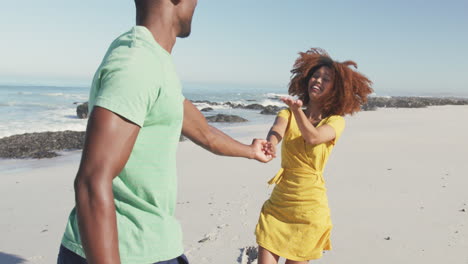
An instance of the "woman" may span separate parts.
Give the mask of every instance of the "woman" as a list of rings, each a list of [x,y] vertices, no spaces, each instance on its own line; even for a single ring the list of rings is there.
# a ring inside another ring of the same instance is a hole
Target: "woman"
[[[344,115],[359,111],[361,105],[367,102],[367,96],[372,92],[371,81],[361,74],[353,70],[349,66],[358,67],[353,61],[337,62],[332,60],[326,52],[320,49],[313,49],[301,54],[291,71],[292,76],[289,88],[289,95],[298,96],[298,101],[291,98],[281,98],[290,108],[280,111],[266,139],[275,147],[282,139],[282,169],[268,182],[276,184],[269,200],[264,203],[255,232],[259,250],[259,264],[277,263],[280,256],[286,258],[286,264],[295,263],[306,263],[310,260],[321,258],[323,250],[330,250],[330,233],[332,226],[322,171],[335,144],[340,137],[345,125]]]

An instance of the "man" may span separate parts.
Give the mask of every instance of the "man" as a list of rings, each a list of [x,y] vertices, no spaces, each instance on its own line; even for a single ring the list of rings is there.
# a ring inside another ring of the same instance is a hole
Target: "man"
[[[71,212],[59,253],[58,263],[113,263],[167,263],[188,263],[183,253],[182,238],[180,225],[173,215],[176,202],[176,150],[181,129],[183,134],[199,145],[216,154],[252,158],[265,163],[272,158],[271,146],[263,140],[254,140],[252,145],[243,145],[207,124],[203,116],[194,105],[183,97],[179,80],[174,69],[171,53],[177,37],[187,37],[190,33],[192,17],[197,0],[135,0],[137,15],[137,25],[116,39],[111,45],[94,77],[89,102],[91,112],[81,161],[75,181],[76,208]]]

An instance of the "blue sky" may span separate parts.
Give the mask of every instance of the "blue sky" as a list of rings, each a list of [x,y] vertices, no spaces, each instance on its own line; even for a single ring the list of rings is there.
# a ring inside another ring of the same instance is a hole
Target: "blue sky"
[[[325,48],[335,60],[353,60],[357,62],[360,70],[372,80],[377,94],[468,94],[468,0],[428,1],[325,1],[301,0],[284,1],[274,0],[199,0],[192,26],[192,35],[186,39],[178,39],[173,54],[179,74],[184,83],[196,83],[245,84],[269,87],[286,87],[290,76],[289,72],[298,52],[313,47]],[[71,85],[89,85],[93,75],[111,41],[134,24],[134,6],[132,0],[68,1],[48,0],[30,1],[10,1],[3,3],[0,12],[0,83]]]

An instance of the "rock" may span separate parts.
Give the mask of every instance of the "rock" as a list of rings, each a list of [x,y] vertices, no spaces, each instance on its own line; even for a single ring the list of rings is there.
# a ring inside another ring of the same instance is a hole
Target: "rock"
[[[217,114],[218,115],[206,117],[206,119],[210,122],[225,122],[229,123],[238,122],[244,122],[249,121],[241,117],[235,115],[231,115]]]
[[[383,238],[386,240],[390,240],[392,238],[388,237]]]
[[[229,106],[232,108],[244,108],[246,107],[242,104],[238,104],[230,102],[227,102],[223,104]]]
[[[213,108],[209,107],[208,107],[201,109],[202,112],[206,112],[213,111]]]
[[[82,149],[85,137],[85,132],[73,131],[63,131],[59,132],[52,132],[30,133],[1,138],[0,141],[0,158],[12,158],[16,159],[21,158],[33,158],[37,159],[46,158],[50,158],[58,156],[57,151],[67,150]]]
[[[190,102],[195,103],[202,103],[210,105],[220,105],[220,103],[208,101],[209,100],[194,100]]]
[[[31,158],[37,159],[48,158],[52,158],[60,155],[55,152],[59,151],[74,150],[82,149],[84,144],[85,136],[85,131],[60,131],[58,132],[49,132],[29,133],[0,138],[0,158],[14,159]],[[185,136],[181,135],[179,140],[184,142]]]
[[[78,105],[76,110],[78,118],[84,119],[88,117],[88,102]]]
[[[277,106],[269,105],[265,107],[260,113],[260,114],[269,115],[275,115],[282,109],[284,108],[282,108]]]
[[[245,109],[258,110],[263,110],[265,107],[263,105],[257,104],[250,104],[244,107],[241,107]]]
[[[377,110],[377,106],[375,105],[369,105],[369,103],[361,106],[361,110],[366,111],[373,111]]]
[[[426,97],[368,97],[368,102],[362,106],[362,110],[368,111],[375,110],[378,108],[423,108],[428,106],[445,105],[468,105],[468,99],[458,98],[448,98]]]

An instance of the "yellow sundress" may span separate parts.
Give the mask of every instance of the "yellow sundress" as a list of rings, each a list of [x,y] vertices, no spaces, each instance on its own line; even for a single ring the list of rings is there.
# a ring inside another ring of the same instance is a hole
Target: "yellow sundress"
[[[321,120],[317,127],[326,124],[334,128],[336,133],[335,140],[317,145],[312,145],[305,142],[293,115],[289,109],[284,109],[277,114],[289,121],[283,138],[281,155],[282,161],[280,170],[268,183],[276,183],[270,198],[263,205],[255,232],[257,243],[264,248],[277,255],[295,261],[304,261],[321,258],[323,250],[331,250],[330,233],[332,226],[325,185],[322,173],[326,163],[335,143],[339,138],[345,126],[345,122],[342,116],[331,116]]]

